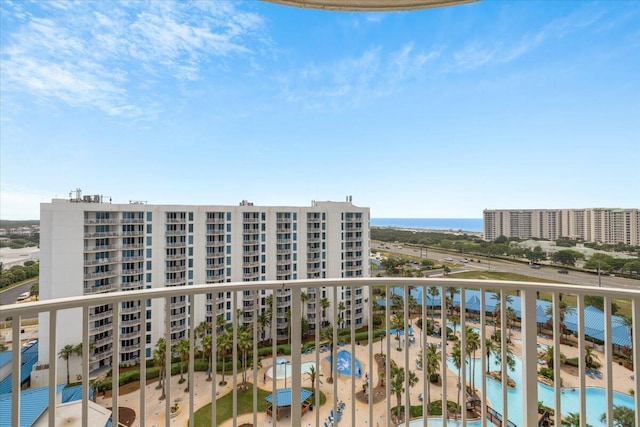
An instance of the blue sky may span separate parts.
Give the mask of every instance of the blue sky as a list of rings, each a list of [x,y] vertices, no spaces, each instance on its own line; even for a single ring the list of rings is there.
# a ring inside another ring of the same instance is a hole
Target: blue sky
[[[355,205],[371,207],[372,217],[481,217],[483,208],[525,208],[640,207],[640,4],[636,2],[484,2],[462,6],[402,13],[346,13],[298,9],[256,1],[182,2],[0,2],[0,219],[37,219],[40,204],[80,186],[86,194],[103,194],[118,202],[137,200],[166,204],[236,204],[245,198],[259,205],[307,205],[313,200],[342,200],[351,194]]]

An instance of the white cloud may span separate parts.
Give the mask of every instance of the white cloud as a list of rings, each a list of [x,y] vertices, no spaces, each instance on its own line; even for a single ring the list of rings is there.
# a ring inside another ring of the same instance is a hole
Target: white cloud
[[[236,10],[234,3],[224,2],[137,2],[127,3],[75,2],[45,2],[33,4],[29,14],[25,14],[23,4],[11,5],[2,11],[13,16],[18,23],[3,39],[1,66],[2,77],[8,91],[15,93],[27,93],[41,100],[60,101],[74,107],[95,108],[113,116],[141,117],[150,112],[139,99],[153,97],[155,85],[199,79],[203,67],[211,72],[212,60],[223,59],[223,64],[217,69],[226,70],[224,59],[236,56],[256,56],[252,47],[269,42],[263,34],[264,21],[259,15]]]
[[[350,105],[357,105],[367,99],[373,99],[402,90],[406,82],[419,78],[424,75],[428,63],[440,55],[437,51],[426,52],[416,49],[413,43],[408,43],[397,50],[387,52],[381,47],[374,47],[362,52],[358,56],[341,58],[335,61],[324,64],[311,63],[301,67],[294,67],[295,72],[280,76],[276,79],[282,85],[287,101],[301,103],[312,109],[340,109]]]

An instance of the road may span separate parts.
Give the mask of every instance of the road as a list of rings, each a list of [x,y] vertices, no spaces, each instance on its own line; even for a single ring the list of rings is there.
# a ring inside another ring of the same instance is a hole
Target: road
[[[25,292],[30,291],[31,286],[39,280],[35,278],[24,283],[20,285],[0,292],[0,305],[7,304],[11,304],[15,303],[19,295]],[[1,320],[5,319],[0,319]]]
[[[543,266],[539,269],[532,269],[529,265],[473,255],[465,255],[429,249],[426,250],[428,259],[441,260],[447,257],[452,258],[454,263],[459,263],[462,258],[466,257],[474,260],[481,259],[482,263],[472,262],[465,264],[464,270],[486,270],[499,271],[519,274],[537,278],[559,281],[564,283],[585,285],[598,286],[598,276],[590,273],[571,271],[567,275],[557,273],[559,266]],[[425,249],[401,244],[402,248],[398,250],[398,245],[371,241],[372,248],[398,254],[416,256],[425,255]],[[600,280],[602,287],[614,286],[620,287],[640,288],[640,280],[601,275]],[[459,268],[452,268],[452,272],[459,271]]]

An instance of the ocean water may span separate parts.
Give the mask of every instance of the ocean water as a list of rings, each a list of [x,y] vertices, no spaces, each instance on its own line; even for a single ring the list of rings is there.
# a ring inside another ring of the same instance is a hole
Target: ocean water
[[[483,231],[483,218],[371,218],[371,226],[381,226],[423,229],[446,230],[459,230],[479,232]]]

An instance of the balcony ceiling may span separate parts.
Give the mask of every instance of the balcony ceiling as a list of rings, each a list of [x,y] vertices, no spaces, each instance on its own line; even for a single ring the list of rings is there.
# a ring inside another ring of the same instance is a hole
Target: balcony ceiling
[[[382,11],[401,11],[422,9],[440,7],[457,5],[474,2],[480,0],[265,0],[270,2],[285,5],[299,7],[341,11],[364,11],[369,12]]]

